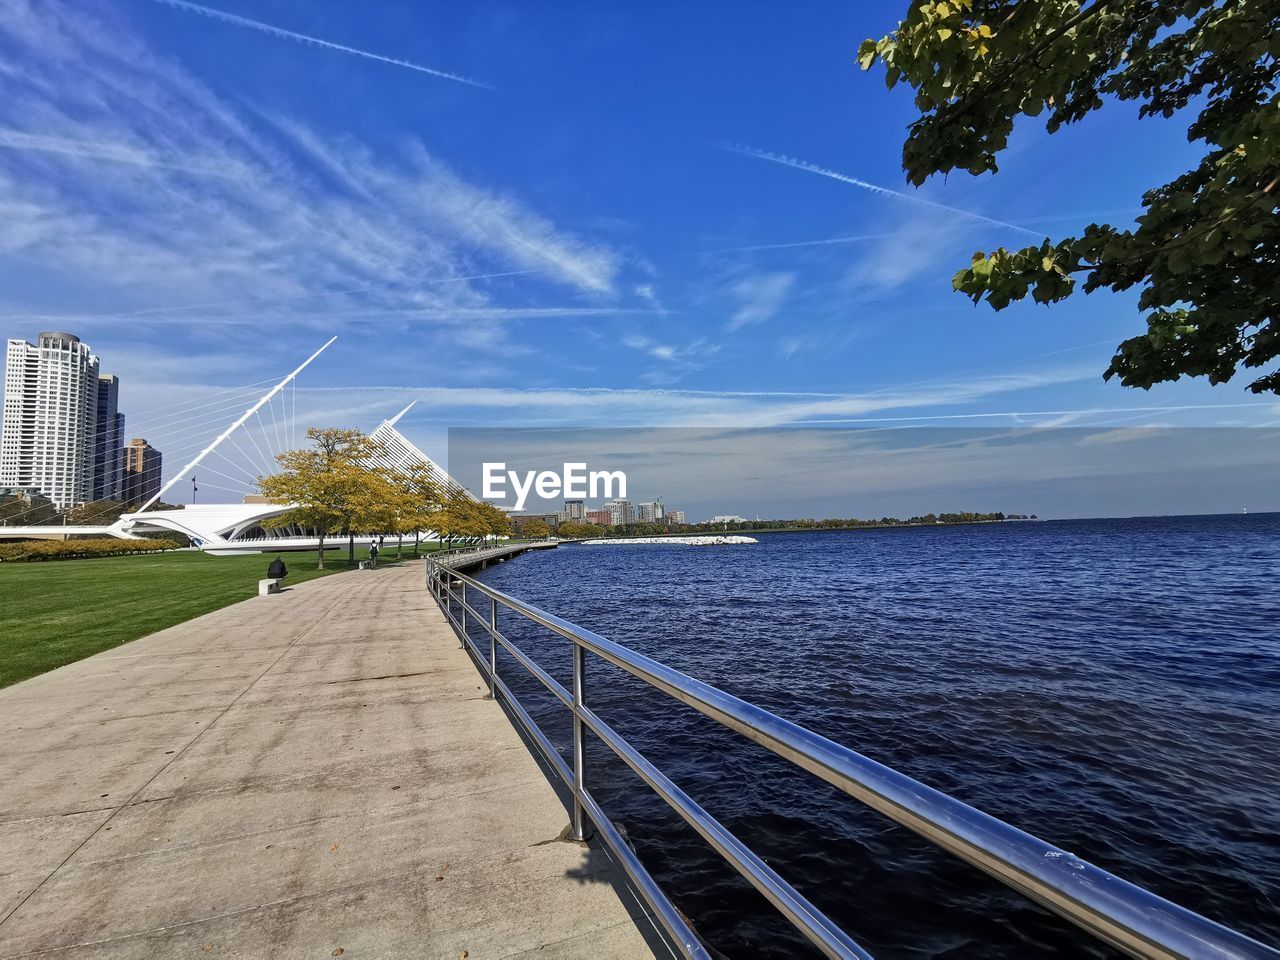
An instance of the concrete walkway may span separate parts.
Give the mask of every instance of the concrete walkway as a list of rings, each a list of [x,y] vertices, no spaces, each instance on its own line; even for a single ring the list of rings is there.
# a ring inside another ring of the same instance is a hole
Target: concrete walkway
[[[568,821],[564,807],[497,703],[483,699],[480,676],[429,599],[420,562],[396,568],[336,575],[239,604],[0,691],[0,958],[43,956],[90,958],[218,957],[345,958],[653,957],[641,930],[647,920],[631,895],[614,889],[612,863],[599,851],[555,839]]]

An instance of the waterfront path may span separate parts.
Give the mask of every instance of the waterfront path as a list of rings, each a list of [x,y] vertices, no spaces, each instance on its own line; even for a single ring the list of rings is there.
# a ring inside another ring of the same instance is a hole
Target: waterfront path
[[[630,893],[615,888],[613,865],[601,851],[556,839],[567,822],[566,809],[499,705],[483,698],[482,679],[431,601],[420,562],[334,576],[232,606],[0,691],[0,958],[46,955],[77,958],[232,957],[329,958],[651,957],[645,916]]]

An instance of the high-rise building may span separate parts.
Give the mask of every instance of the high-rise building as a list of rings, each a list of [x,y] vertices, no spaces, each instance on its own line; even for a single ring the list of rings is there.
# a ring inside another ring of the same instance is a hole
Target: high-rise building
[[[682,510],[667,511],[665,515],[671,525],[682,525],[686,523],[685,512]]]
[[[610,514],[612,525],[619,525],[630,524],[636,521],[633,504],[629,500],[617,499],[605,503],[604,507]]]
[[[124,449],[124,476],[123,501],[135,506],[144,503],[159,492],[161,485],[162,463],[162,454],[142,438],[134,438]]]
[[[604,526],[612,525],[612,517],[611,512],[606,508],[601,510],[589,510],[585,513],[587,522]]]
[[[93,494],[95,441],[98,427],[99,361],[75,335],[59,332],[42,332],[35,345],[16,338],[7,342],[2,426],[0,430],[0,486],[30,489],[48,498],[61,510],[89,501]]]
[[[583,522],[586,518],[586,501],[580,500],[565,500],[563,513],[566,520],[573,522]]]
[[[664,508],[661,498],[654,500],[656,501],[640,503],[637,508],[639,521],[652,523],[661,521],[664,517]]]
[[[97,414],[94,444],[94,470],[91,497],[93,501],[120,500],[123,478],[123,441],[124,415],[118,412],[119,379],[113,375],[99,375],[98,384]]]

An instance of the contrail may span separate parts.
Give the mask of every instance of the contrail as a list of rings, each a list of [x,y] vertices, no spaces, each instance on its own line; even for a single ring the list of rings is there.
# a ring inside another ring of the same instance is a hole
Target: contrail
[[[1123,414],[1127,413],[1144,414],[1209,409],[1229,409],[1259,407],[1259,403],[1226,403],[1144,407],[1108,408],[1091,408],[1072,410],[1011,411],[1001,412],[866,418],[816,419],[792,420],[789,424],[833,424],[949,420],[1043,416],[1074,416],[1104,414]]]
[[[895,235],[891,233],[877,233],[801,241],[721,248],[693,252],[694,256],[709,253],[742,252],[761,251],[813,246],[832,245],[886,239]],[[1082,221],[1117,214],[1131,216],[1140,211],[1140,207],[1109,210],[1019,218],[1009,223],[1014,226],[1025,223],[1043,223],[1065,221]],[[920,198],[909,198],[915,200]]]
[[[178,9],[196,13],[235,25],[249,28],[274,36],[341,52],[405,68],[422,73],[476,87],[493,90],[488,84],[458,75],[434,69],[407,61],[381,55],[291,31],[258,21],[184,0],[154,0],[159,3]]]
[[[861,188],[875,194],[908,202],[916,205],[946,212],[991,225],[998,226],[1040,238],[1042,234],[1011,223],[990,218],[964,210],[952,207],[909,194],[882,187],[808,162],[742,145],[725,143],[718,145],[721,149],[823,176]]]
[[[832,245],[878,240],[893,237],[892,233],[870,234],[838,237],[815,240],[756,245],[735,247],[719,248],[708,251],[696,251],[696,253],[706,253],[745,252],[784,249],[813,246]]]

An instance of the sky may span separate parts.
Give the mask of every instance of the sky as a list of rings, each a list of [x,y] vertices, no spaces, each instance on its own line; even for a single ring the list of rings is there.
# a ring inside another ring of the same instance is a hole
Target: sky
[[[942,512],[1002,513],[1056,519],[1184,514],[1254,514],[1280,510],[1275,478],[1280,469],[1280,429],[1152,426],[1025,427],[990,421],[984,426],[869,427],[659,428],[461,428],[450,431],[448,450],[452,476],[505,508],[538,513],[560,511],[564,496],[598,501],[619,495],[639,504],[660,497],[666,510],[682,509],[693,522],[732,514],[750,518],[904,518]],[[617,472],[607,493],[602,477],[591,494],[589,472],[601,467]],[[565,494],[569,482],[580,489]]]
[[[859,41],[891,30],[902,3],[444,3],[338,0],[218,0],[212,7],[173,0],[0,0],[0,334],[28,339],[49,328],[78,333],[119,377],[128,435],[151,438],[174,471],[261,391],[333,336],[338,339],[302,376],[289,401],[301,424],[372,428],[416,398],[399,429],[441,459],[449,427],[777,427],[799,425],[1238,426],[1280,423],[1278,398],[1249,395],[1243,378],[1217,387],[1191,380],[1136,392],[1100,378],[1116,343],[1143,330],[1136,293],[1080,295],[1050,308],[1021,303],[999,314],[951,292],[951,277],[974,252],[1075,233],[1094,220],[1124,225],[1139,213],[1142,190],[1171,179],[1198,159],[1182,118],[1138,120],[1134,104],[1111,104],[1079,126],[1048,136],[1040,120],[1019,125],[996,175],[936,177],[918,190],[906,183],[899,160],[913,100],[852,62]],[[230,477],[205,497],[238,499]]]

